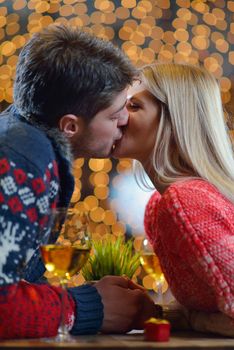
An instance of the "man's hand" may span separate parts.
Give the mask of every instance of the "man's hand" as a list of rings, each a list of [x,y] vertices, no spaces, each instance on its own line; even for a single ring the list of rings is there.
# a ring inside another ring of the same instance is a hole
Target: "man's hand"
[[[101,331],[105,333],[125,333],[133,329],[143,329],[144,321],[151,317],[155,317],[155,308],[153,300],[148,295],[145,289],[129,280],[128,278],[116,276],[106,276],[96,283],[95,285],[102,299],[104,307],[104,317]]]

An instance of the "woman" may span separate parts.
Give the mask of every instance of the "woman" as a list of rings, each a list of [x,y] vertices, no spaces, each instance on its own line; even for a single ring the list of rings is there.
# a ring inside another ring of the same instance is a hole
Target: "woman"
[[[154,193],[147,206],[145,216],[145,228],[161,264],[163,271],[175,297],[188,310],[194,310],[189,313],[191,324],[195,329],[216,331],[223,334],[234,335],[234,162],[232,146],[227,133],[224,120],[219,88],[214,77],[203,69],[195,66],[174,64],[156,64],[142,68],[141,79],[129,89],[128,109],[129,113],[129,122],[123,137],[115,146],[114,157],[127,157],[137,159],[142,165],[158,192]],[[141,179],[144,179],[143,171],[140,171]],[[225,331],[226,326],[229,330]]]

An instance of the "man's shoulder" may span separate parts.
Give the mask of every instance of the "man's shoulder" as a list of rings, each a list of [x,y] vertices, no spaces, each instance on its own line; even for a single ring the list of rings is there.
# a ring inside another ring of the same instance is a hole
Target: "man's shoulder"
[[[33,140],[42,140],[46,145],[51,144],[47,137],[45,133],[40,129],[15,116],[10,107],[1,113],[0,116],[1,123],[0,134],[1,140],[3,137],[6,141],[8,140],[13,143],[18,140],[23,141],[27,143],[33,142]]]
[[[35,165],[38,167],[42,166],[43,168],[43,163],[47,163],[55,158],[53,147],[51,142],[43,131],[34,126],[22,121],[18,118],[14,117],[11,112],[8,110],[0,114],[1,121],[0,136],[0,156],[3,156],[7,158],[17,158],[18,160],[23,159],[27,162]]]

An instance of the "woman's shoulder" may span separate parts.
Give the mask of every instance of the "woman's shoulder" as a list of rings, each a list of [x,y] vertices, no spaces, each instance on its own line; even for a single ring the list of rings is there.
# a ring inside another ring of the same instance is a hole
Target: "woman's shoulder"
[[[171,219],[181,218],[193,222],[197,220],[201,221],[208,218],[213,221],[213,219],[220,221],[227,220],[234,220],[234,204],[229,201],[215,186],[202,179],[191,179],[177,182],[169,186],[165,192],[161,195],[157,192],[154,192],[149,201],[146,207],[145,218],[146,222],[150,217],[150,221],[155,223],[159,218],[157,217],[166,215],[168,220],[168,214],[170,214]]]
[[[169,186],[163,195],[161,199],[165,201],[178,201],[182,204],[187,205],[185,204],[191,205],[196,204],[203,205],[214,204],[216,203],[217,205],[222,204],[231,205],[229,206],[234,207],[234,206],[216,187],[207,181],[200,179],[191,179],[177,182]]]
[[[169,205],[169,206],[174,205],[175,208],[180,206],[185,207],[189,206],[191,208],[195,206],[204,207],[212,204],[216,206],[222,205],[229,206],[234,210],[234,204],[229,201],[216,187],[207,181],[200,179],[189,179],[187,180],[179,181],[174,183],[170,185],[162,195],[159,192],[155,191],[152,195],[147,205],[148,209],[154,210],[156,208]]]
[[[195,222],[200,223],[206,221],[214,223],[228,221],[234,231],[233,223],[234,221],[234,204],[229,201],[217,188],[205,180],[196,179],[192,179],[187,181],[179,182],[172,184],[164,193],[159,204],[159,212],[169,212],[172,218],[182,219],[191,223]]]
[[[212,184],[207,181],[203,179],[197,178],[192,178],[190,179],[186,179],[179,181],[175,182],[169,186],[165,192],[171,191],[174,189],[175,189],[180,192],[191,191],[197,191],[202,192],[206,191],[211,192],[217,192],[217,189]]]

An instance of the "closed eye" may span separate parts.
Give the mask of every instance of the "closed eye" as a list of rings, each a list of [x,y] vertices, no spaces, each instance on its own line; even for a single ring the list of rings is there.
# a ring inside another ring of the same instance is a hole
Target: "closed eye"
[[[113,121],[119,120],[119,117],[111,117],[110,120]]]
[[[129,102],[127,105],[127,109],[133,111],[135,111],[139,109],[140,107],[141,106],[137,104],[132,102]]]

